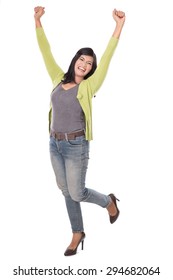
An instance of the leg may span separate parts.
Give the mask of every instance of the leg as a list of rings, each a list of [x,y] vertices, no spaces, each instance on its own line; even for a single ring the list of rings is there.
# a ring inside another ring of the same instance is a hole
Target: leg
[[[82,201],[87,202],[94,203],[102,207],[107,209],[110,216],[115,217],[119,211],[115,202],[110,195],[105,195],[98,192],[92,189],[86,188],[85,185],[86,171],[87,171],[89,155],[89,143],[83,136],[76,139],[77,140],[70,141],[66,141],[62,144],[64,145],[62,150],[64,154],[65,161],[66,175],[67,183],[69,192],[72,199],[78,202]]]
[[[69,194],[68,188],[67,186],[66,175],[65,164],[63,156],[61,152],[61,141],[57,141],[52,137],[50,137],[50,156],[53,169],[55,174],[56,180],[58,186],[62,192],[65,198],[66,205],[73,233],[74,232],[82,232],[83,230],[83,222],[81,210],[80,203],[73,200]]]
[[[66,176],[68,188],[69,193],[73,200],[80,202],[82,201],[87,202],[94,203],[101,206],[102,207],[106,208],[111,202],[111,198],[107,195],[102,194],[92,189],[86,188],[85,185],[86,171],[87,171],[89,155],[89,142],[85,140],[85,139],[82,135],[81,137],[77,137],[76,140],[64,141],[62,149],[62,152],[64,156],[65,162]]]

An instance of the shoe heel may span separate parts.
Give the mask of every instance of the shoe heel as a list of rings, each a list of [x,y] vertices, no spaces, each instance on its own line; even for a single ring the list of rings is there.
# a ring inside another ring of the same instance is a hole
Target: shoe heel
[[[85,249],[84,248],[84,240],[82,240],[81,243],[81,250]]]
[[[111,197],[113,204],[114,202],[115,207],[117,210],[117,211],[116,215],[112,216],[109,215],[110,219],[110,223],[112,224],[113,223],[117,220],[118,217],[120,212],[117,206],[116,200],[117,201],[121,201],[117,198],[116,198],[114,194],[109,194],[110,198]]]

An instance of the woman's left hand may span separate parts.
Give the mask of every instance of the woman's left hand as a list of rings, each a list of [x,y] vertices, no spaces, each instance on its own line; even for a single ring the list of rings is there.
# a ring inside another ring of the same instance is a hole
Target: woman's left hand
[[[125,21],[125,13],[122,11],[117,11],[115,8],[112,13],[112,15],[117,24],[123,25]]]

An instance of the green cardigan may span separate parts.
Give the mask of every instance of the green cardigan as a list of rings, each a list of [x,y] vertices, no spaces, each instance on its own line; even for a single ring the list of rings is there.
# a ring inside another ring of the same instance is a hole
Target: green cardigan
[[[98,90],[103,82],[107,72],[113,54],[119,40],[113,37],[112,36],[101,59],[94,74],[87,79],[82,81],[79,86],[78,90],[77,97],[82,108],[85,116],[86,128],[86,140],[90,141],[93,139],[92,128],[92,98]],[[54,89],[61,81],[64,75],[64,71],[58,66],[51,52],[50,46],[42,27],[36,28],[36,32],[38,44],[42,54],[45,64],[47,70],[49,74],[53,84]],[[51,111],[50,109],[49,120],[49,125],[51,120]]]

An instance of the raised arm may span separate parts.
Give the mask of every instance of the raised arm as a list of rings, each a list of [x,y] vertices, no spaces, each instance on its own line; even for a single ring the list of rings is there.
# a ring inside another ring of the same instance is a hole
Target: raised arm
[[[52,54],[50,46],[43,29],[41,21],[41,18],[45,12],[45,8],[40,6],[38,6],[34,8],[35,15],[34,13],[34,15],[36,30],[37,39],[39,47],[43,57],[46,68],[52,81],[54,85],[58,84],[60,82],[64,75],[64,73],[57,63],[56,62]]]
[[[115,8],[112,13],[113,19],[114,19],[116,23],[116,27],[115,28],[112,36],[118,39],[120,36],[122,29],[124,25],[125,19],[125,13],[121,11],[117,11]]]
[[[106,76],[108,69],[109,65],[115,50],[124,25],[125,19],[125,13],[121,11],[118,11],[114,9],[112,13],[113,17],[116,23],[116,25],[112,35],[109,41],[104,53],[103,54],[96,70],[92,76],[87,79],[85,83],[89,83],[89,87],[91,90],[90,95],[91,93],[91,96],[95,95],[95,94],[98,90],[102,84]]]

